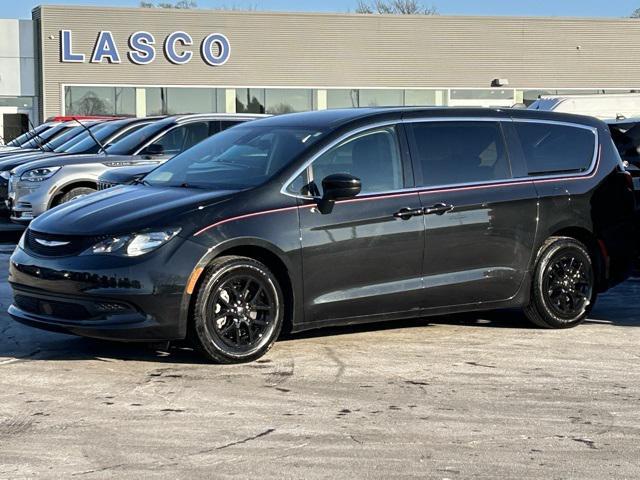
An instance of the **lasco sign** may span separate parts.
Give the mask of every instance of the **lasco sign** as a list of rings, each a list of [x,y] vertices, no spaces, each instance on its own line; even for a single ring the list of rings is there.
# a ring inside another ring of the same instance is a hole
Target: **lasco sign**
[[[183,31],[177,31],[168,35],[162,43],[162,50],[166,59],[172,63],[179,65],[189,63],[193,57],[192,47],[194,42],[191,36]],[[156,39],[153,34],[145,31],[139,31],[130,35],[128,43],[129,48],[126,55],[133,64],[144,65],[153,63],[156,59]],[[200,44],[200,55],[203,61],[212,66],[219,66],[224,64],[229,60],[231,51],[230,42],[225,35],[218,33],[213,33],[206,36]],[[110,63],[117,64],[122,62],[122,57],[116,45],[112,31],[100,31],[89,59],[89,63]],[[60,30],[60,62],[65,63],[85,63],[88,56],[73,49],[73,33],[69,30]]]

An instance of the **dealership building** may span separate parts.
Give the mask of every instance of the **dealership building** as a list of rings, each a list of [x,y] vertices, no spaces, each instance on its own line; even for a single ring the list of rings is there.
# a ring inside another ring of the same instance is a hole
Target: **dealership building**
[[[33,9],[32,20],[0,20],[0,114],[5,124],[15,125],[29,117],[34,123],[55,115],[147,115],[206,112],[282,113],[305,110],[377,105],[478,106],[506,106],[531,102],[543,93],[604,93],[640,90],[640,20],[623,19],[435,16],[390,16],[347,14],[294,13],[59,6],[46,5]]]

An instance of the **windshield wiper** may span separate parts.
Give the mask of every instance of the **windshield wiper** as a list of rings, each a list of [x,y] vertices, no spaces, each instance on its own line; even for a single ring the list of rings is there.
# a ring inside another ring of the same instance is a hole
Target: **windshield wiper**
[[[42,140],[38,132],[37,134],[36,129],[34,125],[30,119],[28,117],[28,121],[30,126],[34,133],[32,137],[32,139],[36,144],[38,148],[39,149],[44,152],[44,148],[41,140]]]
[[[132,185],[138,185],[151,186],[151,184],[143,178],[136,178],[132,183]]]
[[[77,122],[80,126],[82,126],[85,130],[91,137],[99,148],[98,152],[99,154],[101,150],[105,155],[108,155],[105,148],[101,142],[97,139],[91,130],[91,129],[74,117],[73,120]]]

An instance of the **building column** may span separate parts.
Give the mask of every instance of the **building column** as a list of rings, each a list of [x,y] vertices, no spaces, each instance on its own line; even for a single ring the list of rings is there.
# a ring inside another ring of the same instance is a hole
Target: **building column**
[[[316,106],[317,110],[326,110],[328,107],[327,94],[327,90],[317,90],[316,93],[317,104]]]
[[[232,88],[225,90],[225,101],[226,99],[225,112],[228,113],[236,113],[236,90]]]

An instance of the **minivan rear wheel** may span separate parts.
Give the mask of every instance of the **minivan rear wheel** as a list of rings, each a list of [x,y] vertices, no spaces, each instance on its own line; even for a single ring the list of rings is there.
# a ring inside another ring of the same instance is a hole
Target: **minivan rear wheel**
[[[530,302],[524,309],[527,318],[536,325],[543,328],[556,329],[570,328],[578,325],[584,321],[590,312],[596,298],[595,279],[593,263],[588,251],[582,243],[575,239],[567,237],[550,237],[540,250],[535,269]]]
[[[265,265],[251,258],[235,256],[226,256],[215,260],[208,269],[197,293],[193,314],[190,336],[195,348],[211,360],[220,363],[239,363],[252,361],[264,355],[272,346],[281,331],[284,315],[284,300],[282,291],[275,276]]]

